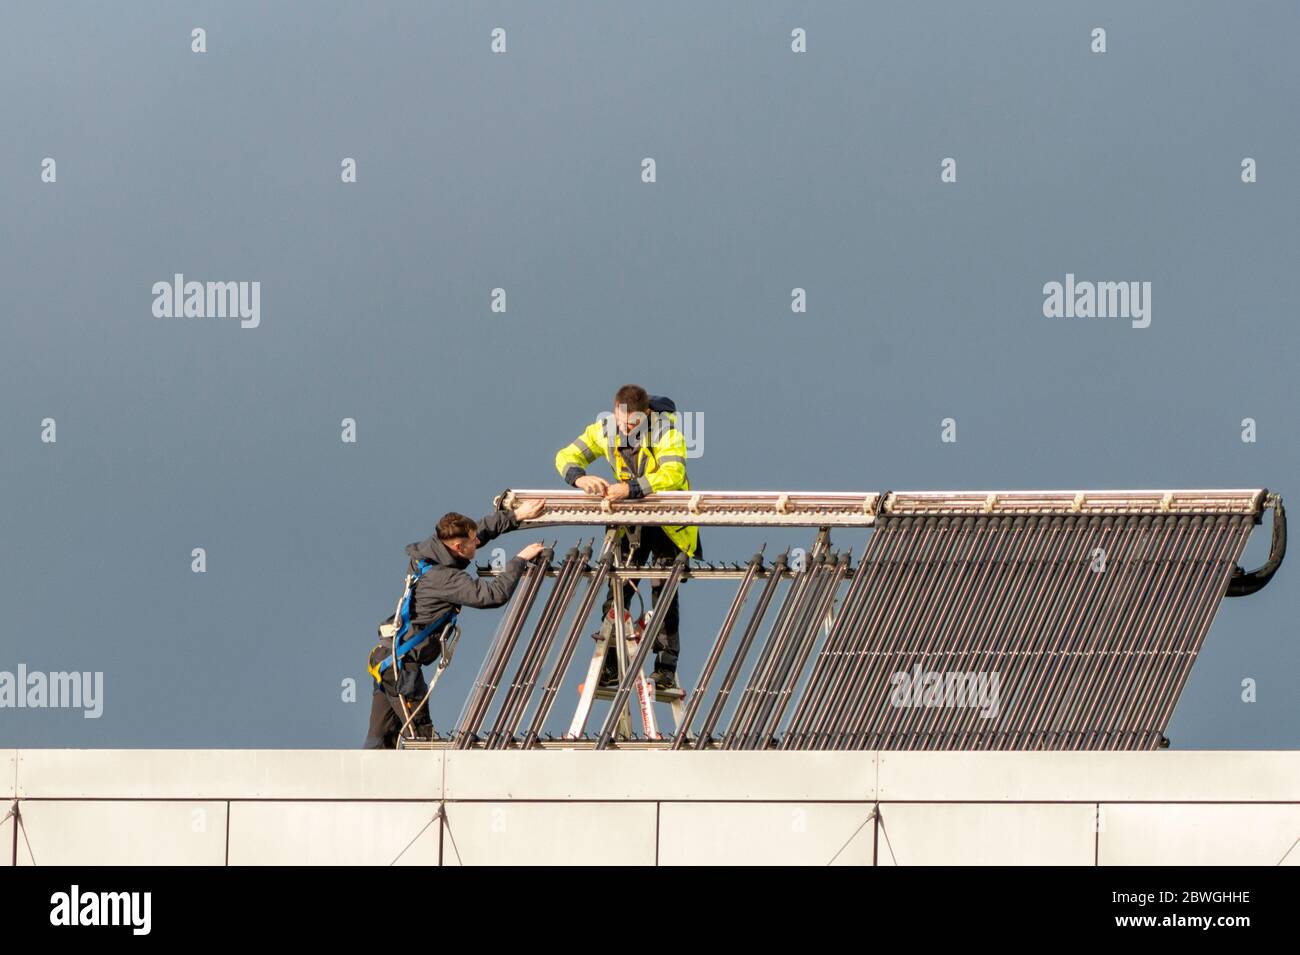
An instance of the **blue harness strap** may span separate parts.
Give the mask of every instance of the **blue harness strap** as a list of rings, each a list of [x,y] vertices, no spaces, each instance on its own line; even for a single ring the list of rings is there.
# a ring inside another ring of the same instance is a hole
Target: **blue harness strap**
[[[410,605],[418,580],[434,565],[422,559],[418,564],[410,587],[404,596],[399,610],[400,626],[393,638],[395,646],[393,653],[385,655],[378,667],[371,669],[371,673],[377,681],[381,680],[382,674],[392,667],[394,656],[397,661],[397,668],[401,668],[401,662],[405,654],[418,647],[437,631],[455,621],[458,615],[456,610],[448,611],[414,635],[404,639],[411,629],[410,618]]]
[[[405,641],[397,644],[395,654],[400,669],[402,659],[406,653],[416,648],[426,640],[437,630],[456,619],[457,615],[455,611],[448,611],[427,627]],[[392,666],[393,655],[387,655],[381,662],[378,668],[381,675]]]

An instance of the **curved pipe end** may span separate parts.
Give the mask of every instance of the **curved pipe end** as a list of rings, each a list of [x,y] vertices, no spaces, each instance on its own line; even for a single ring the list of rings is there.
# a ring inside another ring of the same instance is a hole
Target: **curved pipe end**
[[[1245,571],[1239,564],[1235,569],[1228,583],[1225,596],[1230,597],[1248,596],[1257,592],[1267,585],[1279,568],[1285,556],[1287,539],[1285,510],[1280,495],[1270,494],[1266,499],[1273,510],[1273,530],[1269,556],[1263,565],[1251,571]]]

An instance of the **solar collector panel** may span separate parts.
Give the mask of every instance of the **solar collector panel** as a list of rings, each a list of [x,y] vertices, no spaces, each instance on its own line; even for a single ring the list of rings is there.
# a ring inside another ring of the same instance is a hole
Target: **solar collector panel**
[[[1224,593],[1250,593],[1267,583],[1286,548],[1280,499],[1262,490],[1200,491],[821,493],[745,492],[670,495],[633,513],[561,492],[515,492],[521,498],[537,497],[586,523],[691,521],[702,514],[722,523],[821,526],[806,569],[794,574],[782,557],[766,568],[758,555],[749,567],[698,564],[689,576],[741,581],[694,690],[689,690],[674,748],[799,749],[1149,749],[1159,746]],[[591,549],[526,574],[467,700],[452,745],[514,746],[549,656],[557,657],[540,689],[542,699],[527,723],[524,747],[535,746],[576,649],[576,639],[607,576],[671,576],[662,568],[610,567],[608,535],[600,563],[588,565]],[[1265,569],[1233,575],[1247,539],[1266,507],[1275,507],[1273,550]],[[830,526],[867,526],[870,534],[859,564],[828,548]],[[529,637],[521,631],[545,575],[558,578]],[[704,720],[694,741],[685,736],[700,710]],[[567,636],[552,654],[561,626]],[[577,612],[564,622],[580,591]]]
[[[782,748],[911,749],[1156,748],[1253,523],[1252,517],[1224,515],[1039,515],[881,518],[857,572],[871,592],[844,608],[853,622],[826,641],[806,693],[810,695]],[[948,695],[937,701],[891,699],[891,691],[917,670],[931,687],[968,689],[980,679],[997,688],[997,714]]]

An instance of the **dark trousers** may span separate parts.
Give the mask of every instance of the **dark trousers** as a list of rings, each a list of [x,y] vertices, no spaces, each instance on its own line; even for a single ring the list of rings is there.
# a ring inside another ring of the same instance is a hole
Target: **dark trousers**
[[[655,615],[664,614],[664,625],[655,644],[656,658],[655,669],[664,672],[676,672],[679,652],[679,612],[678,599],[675,594],[666,609],[659,606],[659,599],[665,580],[655,580],[650,584]],[[642,526],[640,530],[640,543],[630,552],[629,561],[635,565],[644,564],[648,558],[670,562],[676,559],[680,549],[659,526]],[[612,583],[602,608],[602,626],[608,618],[614,603],[614,583]],[[623,584],[623,606],[630,613],[630,603],[636,588],[630,581]],[[617,668],[616,648],[611,644],[606,653],[605,668],[612,672]]]
[[[383,681],[375,687],[364,749],[395,749],[398,733],[407,720],[407,710],[403,706],[403,697],[407,708],[413,710],[425,697],[428,686],[419,663],[409,658],[404,661],[398,679],[394,679],[394,668],[390,667],[383,675]],[[427,700],[411,720],[405,736],[427,739],[432,737],[433,730]],[[383,641],[372,652],[370,661],[373,666],[386,657],[391,658],[391,642]]]

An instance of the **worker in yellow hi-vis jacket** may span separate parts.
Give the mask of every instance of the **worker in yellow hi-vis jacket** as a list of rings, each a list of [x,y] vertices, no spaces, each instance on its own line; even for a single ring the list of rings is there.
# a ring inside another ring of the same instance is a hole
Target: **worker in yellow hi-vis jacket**
[[[604,417],[589,425],[576,440],[556,453],[556,467],[567,483],[613,502],[644,497],[660,491],[688,490],[685,438],[677,426],[676,407],[670,399],[650,396],[641,385],[625,385],[615,393],[613,417]],[[639,542],[630,554],[631,563],[644,563],[648,557],[674,561],[679,550],[699,559],[701,552],[697,526],[644,526],[639,529]],[[666,615],[656,648],[655,683],[660,689],[675,686],[679,647],[679,613],[676,595],[666,609],[657,607],[663,580],[651,583],[656,612]],[[615,484],[586,473],[586,468],[602,455],[608,460],[616,478]],[[617,682],[616,656],[611,645],[601,677],[602,686]],[[602,619],[608,619],[613,603],[613,588],[602,609]],[[624,607],[629,603],[636,586],[629,582],[624,585]]]

